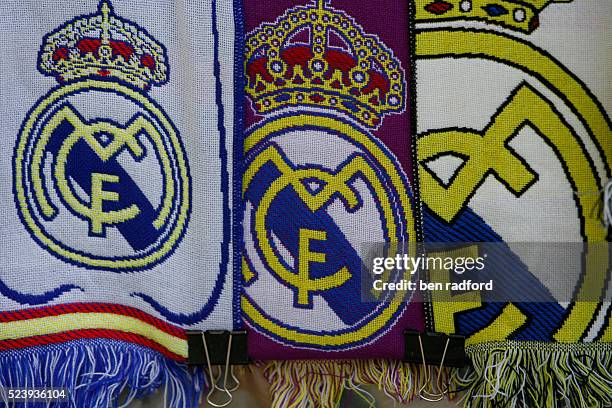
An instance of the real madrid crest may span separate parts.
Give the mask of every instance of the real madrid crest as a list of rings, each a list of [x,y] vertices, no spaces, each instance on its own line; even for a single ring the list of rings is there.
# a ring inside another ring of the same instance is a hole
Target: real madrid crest
[[[467,344],[496,340],[528,340],[569,342],[602,340],[612,312],[609,302],[586,301],[586,293],[604,296],[610,280],[608,247],[596,245],[610,239],[609,231],[601,222],[598,212],[600,193],[612,175],[611,128],[609,115],[586,84],[543,47],[558,41],[552,31],[537,40],[513,32],[531,32],[538,29],[540,12],[554,2],[530,0],[519,2],[500,0],[481,2],[462,0],[457,7],[446,1],[418,0],[416,4],[417,23],[438,22],[435,26],[417,26],[416,51],[418,78],[418,144],[420,190],[424,205],[425,239],[434,242],[451,240],[467,242],[578,242],[593,245],[590,250],[572,257],[572,263],[563,258],[523,257],[525,263],[520,275],[515,273],[512,278],[529,287],[544,283],[550,297],[547,302],[486,302],[486,297],[478,292],[462,293],[455,302],[438,302],[435,294],[431,297],[435,331],[465,335]],[[563,279],[571,290],[571,300],[554,292],[555,283]],[[471,19],[486,22],[485,26],[467,25]],[[592,62],[573,57],[578,66]],[[440,279],[449,280],[451,275],[445,271]],[[491,29],[492,25],[503,26],[505,30]],[[441,99],[430,95],[445,95]]]
[[[319,349],[345,349],[370,342],[392,325],[404,307],[400,299],[390,297],[369,303],[359,301],[362,263],[358,248],[365,242],[405,242],[416,239],[408,183],[395,158],[370,131],[380,125],[384,115],[404,112],[406,87],[403,68],[391,50],[375,36],[367,33],[349,16],[320,0],[314,4],[292,8],[274,22],[263,24],[247,36],[245,67],[248,82],[246,90],[255,112],[265,118],[250,129],[245,140],[245,174],[243,189],[245,204],[245,243],[243,262],[245,286],[242,306],[249,324],[264,334],[288,345]]]
[[[21,220],[36,242],[52,254],[70,263],[89,268],[119,271],[144,269],[162,261],[176,248],[186,227],[190,204],[190,190],[187,160],[177,130],[159,105],[146,94],[152,85],[162,86],[169,78],[166,50],[142,28],[114,15],[110,2],[102,1],[96,14],[77,17],[45,36],[38,60],[38,69],[45,75],[55,77],[60,85],[39,100],[26,116],[19,134],[14,155],[14,192]]]

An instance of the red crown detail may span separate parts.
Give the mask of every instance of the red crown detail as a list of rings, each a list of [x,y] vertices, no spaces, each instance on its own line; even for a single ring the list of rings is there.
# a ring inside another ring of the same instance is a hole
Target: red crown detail
[[[79,17],[65,24],[46,36],[41,51],[39,61],[39,69],[45,74],[56,77],[60,82],[92,77],[104,77],[113,78],[126,82],[139,88],[146,89],[152,85],[160,85],[166,82],[168,69],[164,48],[142,29],[133,23],[115,16],[111,6],[106,0],[101,0],[97,14]]]
[[[246,73],[248,81],[247,93],[253,101],[255,110],[260,114],[290,106],[298,105],[338,110],[369,127],[377,127],[384,115],[404,111],[405,91],[404,73],[400,63],[393,54],[376,36],[365,34],[362,28],[342,12],[326,6],[322,0],[318,0],[317,4],[292,9],[272,24],[264,23],[248,35],[246,49]]]

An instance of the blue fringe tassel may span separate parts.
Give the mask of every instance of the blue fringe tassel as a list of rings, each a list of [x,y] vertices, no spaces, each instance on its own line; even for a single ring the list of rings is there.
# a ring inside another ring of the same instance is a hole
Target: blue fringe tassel
[[[166,358],[161,354],[151,349],[130,343],[103,339],[73,341],[64,344],[43,346],[0,353],[0,401],[5,408],[122,408],[127,406],[132,400],[148,396],[157,390],[162,389],[169,408],[197,408],[202,393],[208,386],[203,370],[189,368],[185,365]],[[68,401],[36,402],[17,403],[9,401],[7,397],[7,388],[20,389],[45,388],[64,388],[68,389]]]

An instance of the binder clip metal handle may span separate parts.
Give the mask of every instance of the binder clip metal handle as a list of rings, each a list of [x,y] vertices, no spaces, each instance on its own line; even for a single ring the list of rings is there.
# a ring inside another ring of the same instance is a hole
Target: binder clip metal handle
[[[229,364],[232,342],[232,335],[230,332],[228,343],[224,373],[223,388],[218,386],[218,378],[215,378],[212,369],[211,361],[206,338],[206,332],[202,332],[202,337],[204,348],[211,386],[206,398],[207,402],[214,407],[221,408],[228,405],[233,401],[233,397],[230,391],[227,387],[227,378],[230,365]],[[215,403],[212,398],[217,390],[226,394],[228,398],[224,403]],[[233,378],[235,378],[232,373]]]
[[[421,335],[418,338],[422,360],[423,368],[426,373],[425,383],[423,385],[419,390],[419,397],[424,400],[431,402],[436,402],[442,400],[447,393],[448,389],[442,389],[440,382],[441,375],[450,339],[447,338],[438,371],[436,382],[436,386],[439,392],[435,393],[433,386],[431,383],[431,371],[430,366],[427,365]],[[426,390],[428,384],[431,391]]]
[[[188,364],[203,366],[208,373],[211,383],[210,389],[206,397],[207,402],[214,407],[221,408],[230,404],[233,398],[232,393],[238,389],[240,385],[238,378],[234,375],[233,364],[248,364],[247,341],[246,331],[228,331],[218,330],[216,331],[187,331],[188,353]],[[226,396],[222,402],[215,402],[214,397],[216,393],[222,393]],[[212,366],[219,366],[219,372],[216,376]],[[231,377],[233,384],[228,388],[228,377]],[[223,375],[223,381],[221,387],[218,383]]]
[[[405,341],[405,356],[404,361],[413,363],[422,364],[426,376],[425,383],[419,390],[419,397],[424,400],[434,402],[442,400],[448,393],[448,388],[441,385],[442,373],[443,367],[463,367],[466,361],[465,348],[465,337],[458,335],[448,335],[441,333],[429,332],[425,333],[409,330],[404,331]],[[432,383],[431,366],[438,366],[438,372],[435,383]]]

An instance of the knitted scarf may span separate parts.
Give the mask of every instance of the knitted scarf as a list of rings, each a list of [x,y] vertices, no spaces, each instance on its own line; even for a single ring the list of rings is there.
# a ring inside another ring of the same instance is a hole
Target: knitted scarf
[[[607,1],[493,0],[243,0],[184,1],[124,0],[38,2],[25,0],[0,2],[1,31],[0,102],[1,133],[0,226],[0,400],[11,406],[41,407],[40,402],[18,403],[8,389],[65,388],[68,397],[49,406],[117,407],[164,387],[170,407],[197,407],[205,390],[231,392],[202,362],[212,362],[201,332],[246,329],[247,343],[236,344],[264,369],[274,407],[333,407],[348,389],[367,399],[362,384],[374,384],[399,403],[420,396],[430,399],[461,398],[465,406],[602,407],[612,406],[612,251],[612,134],[607,31],[612,10]],[[382,251],[390,260],[405,255],[449,259],[454,266],[417,266],[411,273],[395,265],[373,273],[371,252]],[[462,339],[459,357],[445,346],[432,370],[432,340],[427,331]],[[417,289],[372,291],[374,281],[422,283]],[[467,257],[482,262],[483,269],[465,271]],[[463,368],[445,368],[458,358]],[[415,344],[406,333],[422,333]]]
[[[253,116],[246,145],[245,290],[242,309],[250,329],[250,352],[255,358],[285,360],[266,364],[275,406],[336,406],[346,388],[356,390],[356,384],[376,384],[399,402],[421,395],[435,400],[461,392],[466,406],[610,406],[612,385],[611,360],[610,218],[612,135],[610,123],[609,66],[597,59],[607,52],[605,17],[612,12],[607,2],[585,2],[549,6],[540,19],[540,13],[550,2],[419,0],[409,6],[400,1],[348,2],[327,2],[246,2],[247,40],[247,92]],[[347,150],[332,136],[366,125],[368,139],[384,143],[407,174],[407,196],[422,199],[403,213],[423,228],[425,244],[461,244],[454,256],[480,255],[486,265],[481,274],[454,274],[446,267],[427,269],[419,277],[427,283],[458,283],[470,277],[476,284],[490,279],[497,290],[462,289],[443,292],[433,289],[412,295],[399,320],[385,322],[383,334],[376,334],[377,322],[363,317],[383,303],[358,302],[359,291],[340,273],[346,264],[350,273],[359,267],[359,252],[352,270],[350,250],[342,249],[342,240],[361,243],[385,241],[372,233],[384,216],[357,217],[347,200],[319,211],[325,200],[308,205],[310,195],[326,192],[311,167],[341,176]],[[468,367],[431,372],[420,365],[402,363],[405,328],[464,336]],[[405,72],[407,112],[382,115],[374,128],[363,121],[361,100],[376,112],[385,107],[382,88],[371,98],[375,73],[392,80],[393,73],[375,50],[390,50]],[[398,129],[393,121],[416,112],[416,148],[409,127]],[[417,152],[419,169],[397,149],[397,144]],[[279,159],[265,169],[260,157],[271,149]],[[288,173],[293,176],[284,195],[277,180]],[[341,117],[353,120],[335,129],[327,129]],[[415,8],[416,30],[410,30],[411,6]],[[263,199],[275,215],[258,210]],[[276,182],[276,192],[255,190]],[[316,282],[333,275],[327,289]],[[331,223],[341,231],[333,233],[326,229]],[[344,58],[343,50],[353,50],[352,58]],[[370,330],[355,331],[356,322]],[[420,186],[413,180],[418,169]],[[368,71],[362,83],[361,69]]]
[[[247,110],[247,129],[245,137],[244,228],[243,274],[244,280],[243,313],[249,328],[249,352],[254,359],[355,358],[401,358],[403,354],[403,329],[423,329],[422,309],[415,303],[409,304],[391,296],[372,302],[361,302],[362,242],[416,242],[419,221],[412,185],[414,178],[411,172],[415,140],[410,137],[410,98],[407,83],[411,71],[408,8],[405,2],[387,1],[382,12],[375,11],[379,6],[351,1],[306,1],[299,5],[289,1],[259,2],[245,1],[246,37],[245,59]]]
[[[435,293],[428,313],[435,331],[464,335],[472,368],[452,373],[456,387],[466,389],[465,406],[600,407],[612,405],[612,345],[610,262],[610,203],[612,155],[612,133],[609,115],[612,99],[609,92],[610,64],[598,58],[607,54],[607,23],[612,11],[609,2],[590,1],[556,4],[552,1],[505,2],[447,1],[417,1],[417,22],[437,22],[418,25],[416,54],[417,64],[418,148],[426,241],[494,242],[496,262],[494,278],[506,294],[489,301],[490,293],[467,291],[454,295],[452,301],[437,302]],[[449,274],[444,272],[431,280],[449,281]],[[486,24],[474,24],[466,20],[484,20]]]
[[[85,407],[110,407],[147,394],[163,385],[171,407],[194,405],[204,384],[202,372],[189,373],[184,363],[188,355],[185,329],[233,330],[241,326],[238,288],[240,260],[234,262],[234,237],[239,237],[240,181],[242,85],[241,2],[214,0],[209,2],[137,1],[1,1],[2,32],[0,43],[1,102],[0,207],[3,215],[0,225],[0,384],[3,401],[12,403],[7,388],[64,387],[69,394],[58,406]]]

